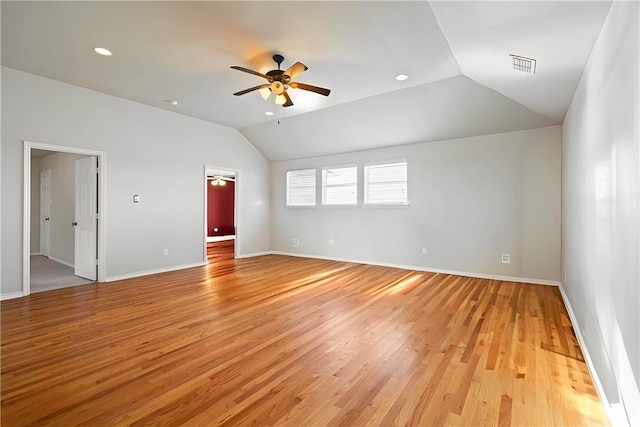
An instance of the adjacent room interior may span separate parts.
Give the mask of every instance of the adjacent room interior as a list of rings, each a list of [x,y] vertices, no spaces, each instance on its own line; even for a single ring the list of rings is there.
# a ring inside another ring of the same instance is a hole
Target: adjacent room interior
[[[640,282],[639,1],[527,1],[496,2],[414,1],[332,2],[1,2],[1,113],[1,420],[3,425],[509,425],[640,425]]]
[[[30,238],[30,270],[29,283],[31,292],[40,292],[48,290],[91,283],[96,280],[96,276],[87,275],[76,269],[75,256],[82,247],[76,248],[76,222],[75,218],[77,198],[75,192],[76,187],[75,160],[86,159],[85,155],[34,149],[31,151],[30,222],[31,229]]]

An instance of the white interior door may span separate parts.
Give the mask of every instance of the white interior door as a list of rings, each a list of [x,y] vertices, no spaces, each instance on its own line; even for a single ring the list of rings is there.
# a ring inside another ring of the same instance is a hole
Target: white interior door
[[[51,170],[43,170],[40,175],[40,252],[41,254],[48,257],[50,256],[50,231],[51,223],[50,219],[51,211]]]
[[[97,277],[96,261],[97,257],[97,157],[91,156],[75,161],[75,212],[74,229],[75,257],[74,262],[76,275],[95,281]]]

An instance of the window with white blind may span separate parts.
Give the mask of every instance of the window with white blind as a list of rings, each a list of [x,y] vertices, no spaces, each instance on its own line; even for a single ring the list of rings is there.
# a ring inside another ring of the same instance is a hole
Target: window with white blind
[[[357,205],[357,166],[343,166],[345,167],[323,168],[322,173],[322,201],[323,205]]]
[[[364,204],[404,205],[408,205],[407,184],[407,165],[406,161],[402,161],[392,163],[364,165],[364,178],[365,182],[364,193]]]
[[[287,206],[316,206],[316,169],[301,169],[299,170],[291,170],[286,172],[286,202]]]

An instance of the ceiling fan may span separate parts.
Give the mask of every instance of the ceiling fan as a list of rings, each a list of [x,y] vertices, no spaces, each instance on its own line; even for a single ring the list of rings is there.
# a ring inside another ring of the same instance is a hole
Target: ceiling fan
[[[225,186],[227,181],[230,182],[235,182],[235,179],[231,177],[227,177],[222,175],[216,175],[207,178],[210,180],[210,184],[213,186]]]
[[[303,83],[294,82],[291,80],[309,68],[298,61],[286,70],[281,70],[280,66],[284,59],[283,55],[275,54],[272,59],[278,64],[278,69],[270,71],[264,74],[239,66],[231,66],[231,68],[261,77],[269,81],[267,83],[253,87],[234,93],[236,97],[259,89],[265,100],[272,93],[276,94],[275,103],[289,108],[293,103],[287,91],[288,88],[301,89],[317,93],[326,96],[330,95],[330,90],[323,88]]]

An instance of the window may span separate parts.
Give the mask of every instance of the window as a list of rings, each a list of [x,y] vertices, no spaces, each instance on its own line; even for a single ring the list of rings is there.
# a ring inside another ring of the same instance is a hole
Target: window
[[[407,165],[406,161],[392,163],[382,164],[365,165],[364,172],[365,178],[364,200],[365,204],[379,204],[402,205],[408,204],[407,189]]]
[[[301,169],[299,170],[295,170],[287,171],[286,178],[286,202],[287,206],[316,206],[316,169]]]
[[[322,169],[322,201],[323,205],[357,205],[357,166],[345,166],[347,167],[329,168]]]

